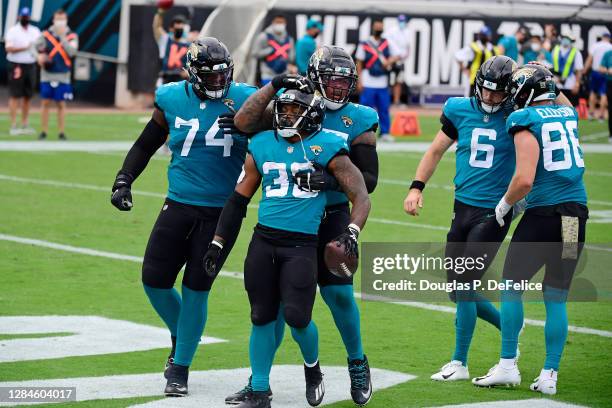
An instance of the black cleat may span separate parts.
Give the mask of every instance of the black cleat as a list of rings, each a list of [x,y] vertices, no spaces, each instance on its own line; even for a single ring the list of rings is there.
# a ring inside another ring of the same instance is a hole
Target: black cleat
[[[323,380],[323,375],[320,369],[319,361],[314,367],[308,367],[304,365],[305,376],[306,386],[306,398],[309,405],[314,406],[318,406],[322,402],[325,391]]]
[[[244,388],[237,392],[226,397],[224,402],[229,405],[234,405],[239,404],[245,401],[249,393],[253,391],[251,383],[252,378],[250,375],[248,383]],[[272,400],[272,392],[270,388],[268,391],[261,393],[265,393],[270,401]]]
[[[65,134],[66,133],[61,132],[63,133],[59,133],[59,140],[63,140],[63,141],[67,140],[67,138]]]
[[[41,132],[38,137],[39,140],[43,140],[47,138],[47,133],[45,132]]]
[[[176,337],[172,336],[171,335],[172,347],[171,351],[170,353],[165,364],[164,372],[164,376],[167,380],[168,378],[168,371],[170,366],[174,363],[174,359],[176,346]]]
[[[245,395],[244,400],[235,406],[238,408],[271,408],[271,404],[269,394],[269,392],[248,391]]]
[[[189,367],[175,364],[171,364],[167,370],[166,369],[168,378],[166,387],[164,392],[166,396],[171,397],[182,397],[188,395],[188,375]]]
[[[365,405],[370,401],[372,394],[372,388],[369,364],[365,354],[363,360],[348,360],[348,367],[351,384],[351,396],[355,404],[359,406]]]

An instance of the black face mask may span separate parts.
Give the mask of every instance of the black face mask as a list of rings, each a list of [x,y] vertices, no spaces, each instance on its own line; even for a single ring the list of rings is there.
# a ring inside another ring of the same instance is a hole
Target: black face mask
[[[318,31],[316,32],[313,34],[312,33],[312,38],[317,38],[319,36],[320,32]]]
[[[174,32],[174,36],[176,39],[180,39],[183,35],[184,31],[183,29],[175,29]]]
[[[20,19],[20,23],[23,27],[27,27],[28,23],[29,25],[30,19],[28,18],[22,18]]]
[[[378,38],[382,36],[383,31],[381,30],[374,30],[373,32],[373,36]]]

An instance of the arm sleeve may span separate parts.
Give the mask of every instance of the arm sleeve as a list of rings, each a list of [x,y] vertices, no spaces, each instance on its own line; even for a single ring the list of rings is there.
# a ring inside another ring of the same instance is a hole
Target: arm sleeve
[[[378,158],[375,146],[366,144],[357,144],[352,146],[349,156],[351,160],[359,169],[363,175],[368,193],[372,193],[375,189],[377,184],[379,167]]]
[[[442,114],[440,118],[440,121],[442,125],[441,130],[450,138],[454,140],[458,140],[458,132],[455,126],[449,118],[443,113]]]
[[[223,238],[227,242],[235,242],[240,230],[242,222],[247,212],[247,208],[250,198],[244,196],[235,191],[228,199],[220,215],[215,234]]]
[[[146,167],[150,159],[157,150],[164,144],[168,132],[152,118],[145,127],[141,134],[127,154],[122,167],[119,173],[127,174],[134,180],[139,176]]]
[[[62,45],[70,57],[74,57],[76,55],[78,48],[78,37],[74,32],[73,34],[74,36],[69,39],[65,38],[62,41]]]

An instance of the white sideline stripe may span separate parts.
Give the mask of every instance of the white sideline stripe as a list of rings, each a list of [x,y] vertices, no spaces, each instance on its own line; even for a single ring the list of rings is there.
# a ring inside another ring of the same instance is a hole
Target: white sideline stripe
[[[27,238],[4,234],[0,234],[0,240],[23,244],[36,246],[80,254],[133,262],[142,263],[143,259],[142,257],[133,256],[81,247],[77,247],[69,245],[60,244],[42,240]],[[398,305],[414,307],[429,310],[450,313],[455,313],[455,308],[447,306],[430,304],[421,302],[389,302]],[[568,330],[572,332],[595,335],[603,337],[612,338],[612,332],[608,331],[576,326],[569,326]],[[226,277],[237,279],[243,279],[243,274],[238,272],[222,271],[220,275]],[[544,327],[545,321],[531,319],[525,319],[525,323],[530,325]],[[354,292],[355,297],[361,299],[362,297],[361,292]]]

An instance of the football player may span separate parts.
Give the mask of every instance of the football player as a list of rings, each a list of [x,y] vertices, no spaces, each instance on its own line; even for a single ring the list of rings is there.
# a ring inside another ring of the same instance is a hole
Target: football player
[[[477,316],[500,329],[500,314],[496,307],[469,285],[482,277],[495,255],[509,228],[512,214],[507,214],[505,227],[500,228],[494,220],[495,207],[505,190],[514,172],[514,146],[505,129],[505,119],[508,112],[504,109],[508,98],[507,87],[516,64],[513,60],[505,56],[495,56],[488,59],[479,69],[476,78],[474,96],[450,98],[444,106],[440,120],[442,127],[419,164],[408,194],[404,202],[404,210],[415,217],[423,206],[423,190],[445,152],[456,142],[457,146],[456,156],[455,197],[452,222],[447,236],[446,257],[481,257],[487,252],[485,268],[468,268],[464,273],[456,273],[452,270],[447,271],[448,282],[456,281],[468,285],[468,289],[455,291],[450,298],[456,303],[455,335],[456,339],[452,360],[431,376],[432,380],[443,381],[469,380],[468,353],[476,322]]]
[[[168,194],[149,238],[142,268],[142,280],[145,291],[153,307],[170,330],[172,346],[164,374],[167,379],[165,394],[169,396],[183,396],[187,394],[188,371],[203,332],[207,316],[207,302],[213,279],[202,272],[202,259],[213,237],[219,215],[227,199],[231,195],[244,163],[248,141],[246,137],[237,133],[225,134],[219,129],[218,120],[230,118],[256,88],[242,83],[232,82],[233,62],[227,47],[216,38],[206,37],[191,44],[188,50],[186,67],[190,80],[163,85],[156,91],[155,108],[151,119],[128,153],[112,187],[111,203],[121,211],[130,211],[133,205],[131,187],[157,149],[163,145],[167,138],[172,155],[168,171]],[[173,287],[178,274],[185,264],[185,269],[182,281],[182,297]],[[226,248],[230,248],[234,241],[227,241]]]
[[[370,202],[362,174],[352,163],[347,154],[348,148],[345,140],[321,129],[325,114],[323,99],[318,95],[297,90],[285,90],[274,102],[273,130],[262,131],[252,137],[244,169],[245,175],[223,209],[214,238],[204,260],[206,271],[213,275],[218,272],[228,251],[225,242],[234,240],[238,233],[249,202],[261,184],[262,198],[259,204],[258,223],[255,229],[244,265],[245,285],[251,306],[252,331],[250,341],[250,357],[252,373],[249,389],[238,406],[243,408],[270,407],[269,375],[277,346],[276,323],[282,301],[282,314],[303,354],[306,383],[306,399],[311,406],[318,406],[323,399],[324,387],[318,360],[318,332],[311,316],[316,293],[317,257],[317,235],[328,197],[318,191],[303,191],[292,178],[300,171],[313,170],[315,166],[325,168],[338,182],[353,204],[349,223],[333,241],[344,246],[346,256],[357,256],[358,247],[357,238],[369,214]],[[272,87],[278,87],[279,77],[274,77]]]
[[[545,336],[546,352],[544,367],[530,388],[535,391],[551,395],[556,393],[557,375],[568,329],[566,301],[573,274],[584,244],[586,221],[588,217],[587,198],[583,180],[585,167],[578,139],[578,115],[573,107],[556,103],[555,84],[553,74],[543,66],[528,64],[513,74],[510,86],[513,104],[517,110],[508,117],[506,125],[509,134],[513,137],[516,150],[516,171],[508,188],[495,208],[496,218],[501,228],[505,228],[506,216],[511,210],[512,205],[527,196],[527,208],[513,235],[504,265],[503,280],[517,282],[531,279],[544,265],[543,295],[546,312]],[[502,292],[501,315],[502,344],[500,361],[484,376],[473,379],[473,383],[478,386],[517,385],[522,381],[515,358],[519,331],[523,324],[522,291],[509,288]]]
[[[324,218],[318,232],[318,246],[317,277],[321,295],[328,306],[343,340],[347,353],[348,369],[351,382],[350,393],[354,403],[364,405],[370,400],[372,393],[369,364],[362,347],[359,310],[355,301],[352,276],[338,276],[330,272],[325,264],[323,254],[325,245],[342,232],[350,222],[348,199],[338,182],[326,169],[315,165],[315,171],[295,174],[294,181],[299,188],[308,192],[324,192],[327,199]],[[350,159],[361,172],[369,194],[375,190],[378,177],[378,159],[376,151],[376,132],[378,125],[377,112],[371,108],[349,102],[349,97],[356,87],[357,79],[355,63],[347,52],[339,47],[323,46],[314,53],[309,62],[308,77],[325,101],[326,111],[323,127],[334,138],[346,140]],[[272,86],[265,86],[246,102],[244,108],[236,114],[235,121],[239,129],[250,132],[271,127],[271,118],[269,104],[276,92]],[[239,403],[250,389],[250,382],[244,389],[227,397],[226,402],[232,404]],[[280,346],[283,337],[284,323],[281,315],[277,320],[276,348]]]

